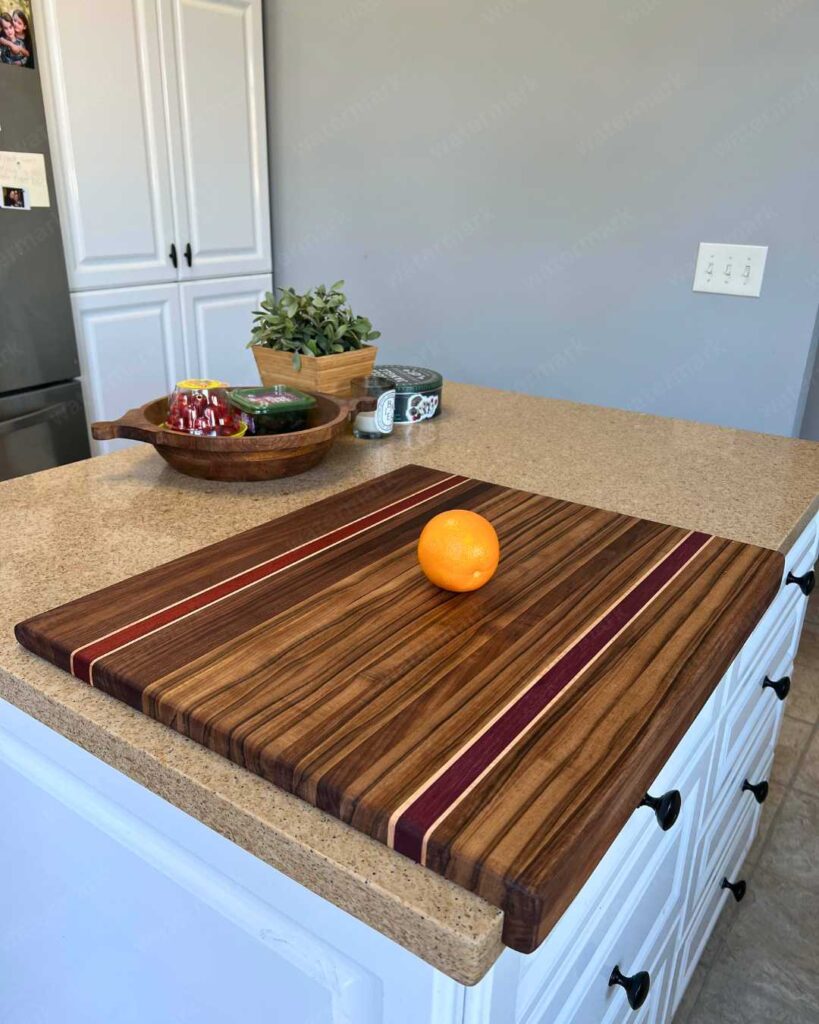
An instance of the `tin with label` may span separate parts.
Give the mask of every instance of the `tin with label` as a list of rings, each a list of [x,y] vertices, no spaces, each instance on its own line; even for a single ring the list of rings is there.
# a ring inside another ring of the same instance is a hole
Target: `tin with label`
[[[392,381],[395,387],[395,402],[394,423],[403,425],[421,422],[437,417],[441,411],[443,380],[441,373],[427,368],[392,364],[374,367],[374,374]]]

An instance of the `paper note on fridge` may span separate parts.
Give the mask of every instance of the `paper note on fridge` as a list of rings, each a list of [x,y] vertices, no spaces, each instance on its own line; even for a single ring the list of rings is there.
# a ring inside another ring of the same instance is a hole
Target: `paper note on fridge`
[[[27,190],[31,207],[49,207],[50,203],[44,157],[42,153],[31,153],[0,151],[0,186],[23,188]]]

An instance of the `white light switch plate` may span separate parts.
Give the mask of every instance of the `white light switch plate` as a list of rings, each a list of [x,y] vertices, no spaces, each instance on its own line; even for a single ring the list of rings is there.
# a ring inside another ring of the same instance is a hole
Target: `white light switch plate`
[[[768,248],[767,246],[725,244],[721,243],[700,243],[693,287],[693,291],[755,297],[760,295]]]

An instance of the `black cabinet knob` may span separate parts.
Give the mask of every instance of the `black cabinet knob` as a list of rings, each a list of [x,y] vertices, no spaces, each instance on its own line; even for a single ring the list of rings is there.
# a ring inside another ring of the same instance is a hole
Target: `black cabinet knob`
[[[674,825],[678,818],[681,808],[681,793],[676,790],[672,790],[656,798],[650,794],[646,794],[638,806],[645,806],[654,810],[657,821],[662,830],[666,831]]]
[[[771,688],[779,700],[782,701],[787,697],[790,691],[791,682],[790,677],[785,676],[777,680],[772,680],[766,676],[762,685],[762,689]]]
[[[188,242],[184,250],[184,254],[188,267],[192,267],[192,251],[190,242]]]
[[[797,585],[806,597],[813,591],[815,584],[815,574],[812,569],[800,576],[795,576],[793,573],[789,572],[786,578],[786,584],[793,584]]]
[[[170,259],[174,268],[178,268],[178,260],[176,247],[173,242],[170,247],[169,256]]]
[[[767,781],[763,781],[753,784],[746,778],[741,786],[741,790],[752,793],[757,803],[762,804],[767,798],[769,790],[769,785]]]
[[[720,883],[720,888],[730,890],[733,895],[736,902],[740,902],[745,896],[747,889],[747,884],[743,879],[733,883],[731,883],[725,876]]]
[[[632,1009],[637,1010],[643,1005],[648,995],[650,987],[650,977],[648,972],[640,971],[629,977],[622,974],[618,965],[613,968],[609,981],[609,986],[619,985],[625,989],[628,1002]]]

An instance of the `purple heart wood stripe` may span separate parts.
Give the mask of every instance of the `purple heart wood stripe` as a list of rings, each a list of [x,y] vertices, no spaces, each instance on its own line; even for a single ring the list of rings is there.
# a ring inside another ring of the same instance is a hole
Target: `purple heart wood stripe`
[[[673,550],[654,566],[618,601],[579,637],[468,743],[463,746],[438,772],[408,798],[390,818],[388,844],[404,855],[425,865],[429,836],[479,782],[526,734],[561,694],[593,664],[613,641],[704,549],[713,538],[705,533],[691,532]]]
[[[402,499],[390,503],[368,514],[237,574],[212,585],[126,625],[72,651],[70,657],[70,670],[73,675],[93,686],[93,668],[99,660],[180,620],[212,606],[295,565],[365,532],[452,490],[467,481],[467,477],[453,474]]]

